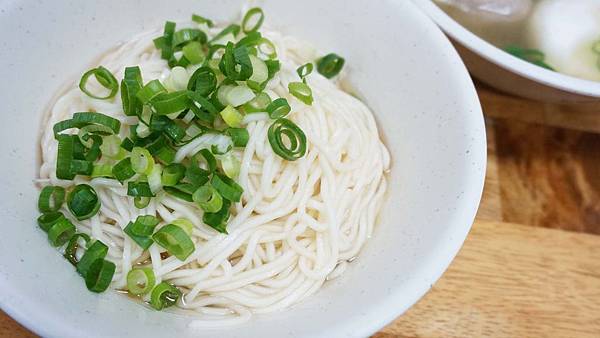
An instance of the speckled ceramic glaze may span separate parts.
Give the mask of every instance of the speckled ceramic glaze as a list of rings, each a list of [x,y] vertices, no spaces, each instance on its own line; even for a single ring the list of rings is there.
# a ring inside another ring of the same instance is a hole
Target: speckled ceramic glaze
[[[286,311],[255,317],[248,323],[231,328],[200,331],[188,329],[189,318],[147,309],[115,293],[91,294],[73,268],[47,242],[46,236],[35,224],[37,192],[32,182],[36,174],[37,138],[42,114],[51,98],[65,80],[78,76],[99,53],[141,31],[161,26],[166,19],[186,19],[192,11],[220,19],[231,19],[239,13],[241,1],[109,1],[4,1],[0,3],[0,63],[3,67],[0,94],[2,105],[0,168],[0,215],[2,231],[0,237],[0,300],[2,309],[39,335],[61,337],[180,337],[203,336],[234,337],[340,337],[369,335],[398,316],[421,297],[441,275],[460,248],[471,226],[482,192],[486,155],[484,124],[475,90],[463,64],[452,46],[435,25],[408,1],[347,1],[339,0],[269,1],[262,3],[270,23],[284,32],[309,40],[325,51],[335,51],[345,56],[351,75],[351,83],[374,111],[393,159],[389,197],[373,237],[342,277],[326,284],[317,294]]]

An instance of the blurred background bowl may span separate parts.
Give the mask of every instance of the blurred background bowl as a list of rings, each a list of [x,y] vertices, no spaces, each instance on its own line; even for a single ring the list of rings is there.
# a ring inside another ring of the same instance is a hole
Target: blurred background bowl
[[[514,57],[474,34],[453,19],[443,11],[431,0],[412,0],[415,4],[423,10],[449,36],[472,75],[481,81],[502,91],[523,97],[545,102],[560,103],[600,103],[600,82],[590,81],[551,71]],[[599,107],[594,104],[594,109]]]

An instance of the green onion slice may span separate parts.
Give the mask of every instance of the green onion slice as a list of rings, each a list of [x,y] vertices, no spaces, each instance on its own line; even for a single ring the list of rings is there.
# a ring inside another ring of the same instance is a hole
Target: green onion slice
[[[210,28],[214,26],[214,25],[213,21],[202,16],[194,14],[192,14],[192,21],[193,21],[199,24],[205,24]]]
[[[60,179],[71,180],[76,176],[71,170],[71,165],[73,161],[74,145],[74,139],[73,135],[57,135],[58,146],[57,157],[56,172],[56,176]]]
[[[167,224],[152,235],[152,237],[156,243],[167,250],[170,254],[183,261],[196,250],[193,242],[187,233],[179,226],[172,224]]]
[[[197,185],[189,183],[181,183],[174,186],[166,186],[162,188],[171,195],[185,201],[189,202],[193,202],[192,195],[196,188],[197,190]]]
[[[140,67],[136,66],[134,67],[129,67],[125,68],[124,77],[121,83],[121,96],[124,114],[128,116],[136,116],[141,114],[142,110],[142,106],[141,102],[136,95],[143,85]]]
[[[37,218],[37,222],[40,227],[41,228],[46,232],[48,232],[51,227],[62,219],[65,216],[60,212],[58,211],[54,212],[44,213]]]
[[[243,18],[241,26],[243,31],[247,34],[251,32],[254,32],[258,30],[262,24],[264,20],[264,13],[261,8],[255,7],[247,11]]]
[[[237,184],[234,180],[224,175],[215,172],[211,180],[211,184],[222,197],[230,201],[239,202],[241,198],[243,192],[243,188]]]
[[[182,294],[180,290],[174,286],[166,282],[162,282],[152,289],[150,301],[150,304],[154,309],[159,310],[169,307],[175,304]]]
[[[135,268],[130,271],[127,275],[127,286],[129,293],[138,296],[143,295],[151,291],[154,286],[156,281],[155,276],[151,268]]]
[[[155,96],[150,100],[150,104],[156,114],[161,115],[167,115],[180,112],[190,107],[191,103],[186,90],[183,91],[179,91],[167,93],[161,93]]]
[[[291,112],[291,108],[286,98],[276,98],[272,103],[267,106],[266,110],[269,115],[270,119],[278,119],[284,117]]]
[[[64,256],[69,262],[76,267],[79,261],[76,256],[77,249],[79,248],[79,240],[80,238],[84,240],[86,244],[90,242],[90,237],[84,233],[75,233],[70,239],[65,250]]]
[[[243,115],[238,112],[233,106],[229,105],[228,104],[220,113],[221,117],[222,117],[224,122],[230,127],[239,128],[243,119]]]
[[[182,218],[179,218],[172,221],[171,224],[178,226],[184,230],[187,234],[191,236],[194,226],[192,222],[186,219]]]
[[[96,239],[89,247],[81,258],[77,265],[77,272],[85,279],[91,267],[94,262],[100,259],[104,259],[108,252],[108,247],[102,242]]]
[[[109,70],[101,66],[90,70],[83,74],[79,84],[79,88],[88,96],[97,99],[101,99],[101,100],[113,98],[116,94],[118,90],[119,86],[117,80]],[[90,92],[87,88],[87,84],[88,80],[92,75],[95,77],[99,84],[110,91],[107,95],[97,95]]]
[[[220,194],[210,185],[204,185],[196,190],[192,196],[193,201],[203,210],[206,212],[216,212],[220,210],[223,204],[223,200]]]
[[[274,44],[269,40],[263,37],[257,42],[257,44],[258,50],[266,56],[271,59],[275,59],[277,56],[276,48]]]
[[[186,169],[185,178],[188,182],[196,186],[204,185],[209,179],[210,172],[199,167],[197,160],[192,162]]]
[[[100,208],[100,201],[94,189],[90,185],[84,184],[78,184],[73,190],[69,192],[67,199],[67,205],[72,214],[76,217],[77,220],[83,220],[88,219],[96,215]]]
[[[224,199],[220,210],[216,212],[205,212],[203,216],[203,222],[211,227],[221,233],[227,234],[226,223],[230,217],[230,213],[229,209],[231,205],[230,200]]]
[[[311,105],[313,101],[312,91],[310,87],[306,83],[300,82],[290,82],[288,85],[288,89],[291,94],[298,99],[307,105]]]
[[[60,217],[48,230],[48,238],[52,246],[59,247],[65,244],[75,233],[76,229],[72,222],[64,217]]]
[[[189,28],[185,28],[177,31],[173,34],[172,45],[174,48],[190,42],[197,41],[201,43],[205,43],[207,39],[206,34],[199,29]]]
[[[142,215],[137,218],[135,222],[131,222],[125,227],[124,231],[133,241],[139,245],[142,249],[147,250],[153,242],[151,236],[154,231],[155,227],[158,225],[159,221],[156,217],[149,215]]]
[[[174,186],[179,183],[180,180],[184,177],[186,169],[182,164],[174,163],[169,165],[164,168],[162,173],[161,182],[163,186]]]
[[[186,59],[190,61],[191,64],[200,64],[204,62],[205,58],[202,45],[199,41],[192,41],[184,46],[182,49],[183,54]]]
[[[93,166],[93,169],[91,175],[92,178],[101,177],[105,177],[109,178],[113,177],[112,171],[113,167],[113,166],[106,164],[98,164]]]
[[[137,197],[153,197],[155,196],[152,192],[148,183],[149,182],[137,181],[139,182],[135,182],[129,181],[131,182],[128,182],[127,194],[128,196]]]
[[[149,197],[137,196],[135,197],[134,198],[134,206],[139,209],[142,209],[148,206],[151,200],[151,198]]]
[[[143,104],[147,104],[149,102],[154,98],[159,95],[168,92],[161,83],[156,79],[149,82],[145,85],[137,92],[136,96]]]
[[[151,173],[153,168],[155,164],[153,157],[147,149],[139,147],[134,147],[131,153],[130,162],[131,160],[131,167],[133,171],[139,174],[148,175]]]
[[[58,211],[61,207],[64,202],[65,198],[65,190],[63,187],[55,186],[46,186],[41,190],[38,201],[38,208],[40,212],[45,213]]]
[[[113,176],[118,180],[122,182],[133,177],[136,173],[132,167],[131,159],[132,158],[128,157],[124,159],[123,159],[113,166],[112,171]]]
[[[225,52],[219,64],[219,68],[226,77],[233,81],[243,81],[249,79],[252,75],[253,71],[252,64],[250,60],[248,50],[246,46],[234,47],[233,43],[229,42],[225,48]]]
[[[249,133],[247,129],[243,128],[230,128],[226,129],[225,133],[230,136],[233,142],[234,147],[244,147],[247,145],[249,138]]]
[[[301,79],[303,79],[307,76],[312,73],[314,67],[312,63],[307,63],[301,66],[297,69],[297,73]]]
[[[304,156],[306,152],[306,137],[302,129],[290,120],[283,118],[279,118],[271,125],[268,131],[268,139],[274,152],[281,157],[289,161],[294,161]]]
[[[91,265],[89,269],[85,278],[86,286],[90,291],[98,293],[103,292],[108,288],[111,282],[116,269],[116,265],[109,261],[102,259],[98,259]]]
[[[217,164],[216,159],[212,152],[208,149],[204,148],[205,149],[202,149],[195,155],[196,159],[199,163],[202,162],[206,163],[206,167],[209,173],[213,173],[216,169],[217,168]]]
[[[235,24],[231,24],[225,28],[211,39],[210,41],[211,45],[213,42],[221,40],[224,37],[229,34],[231,34],[235,37],[239,32],[240,30],[240,26]]]
[[[256,95],[254,99],[246,103],[242,106],[243,110],[247,113],[264,112],[268,111],[267,108],[272,102],[268,94],[261,92]]]
[[[215,72],[209,67],[200,67],[192,74],[187,85],[187,89],[191,91],[195,91],[198,95],[206,97],[207,96],[214,91],[217,85],[217,78]]]
[[[331,53],[326,55],[317,61],[317,71],[324,76],[329,79],[339,74],[343,67],[345,62],[345,59],[334,53]]]

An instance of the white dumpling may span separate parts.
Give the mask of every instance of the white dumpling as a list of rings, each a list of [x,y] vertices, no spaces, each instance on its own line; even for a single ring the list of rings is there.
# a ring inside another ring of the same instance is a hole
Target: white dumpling
[[[560,72],[577,77],[593,80],[600,81],[600,72],[598,68],[600,56],[592,51],[593,44],[600,40],[600,0],[542,0],[535,6],[527,28],[527,34],[530,47],[538,49],[544,52],[546,56],[546,62]]]

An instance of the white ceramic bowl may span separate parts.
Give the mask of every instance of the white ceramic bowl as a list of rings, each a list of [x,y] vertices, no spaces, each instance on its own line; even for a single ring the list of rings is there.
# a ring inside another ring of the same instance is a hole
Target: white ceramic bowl
[[[480,80],[503,91],[524,97],[546,102],[561,103],[598,102],[600,95],[600,82],[586,80],[547,70],[517,58],[503,51],[472,33],[445,13],[430,0],[412,0],[416,4],[434,20],[452,40],[471,73]]]
[[[374,235],[343,277],[327,283],[315,296],[285,311],[253,318],[250,322],[233,328],[199,331],[187,329],[189,318],[147,309],[113,292],[89,293],[72,267],[47,242],[46,236],[35,224],[37,192],[31,180],[36,176],[37,130],[42,113],[53,94],[66,79],[78,76],[99,53],[138,32],[160,26],[168,19],[186,19],[192,11],[220,19],[230,19],[239,13],[241,0],[173,1],[148,0],[142,1],[3,1],[0,10],[0,62],[3,66],[0,99],[3,104],[3,120],[0,126],[0,178],[1,182],[0,215],[2,230],[0,237],[0,304],[3,310],[40,335],[63,337],[123,336],[130,337],[189,337],[193,336],[252,337],[312,336],[317,337],[366,336],[390,322],[418,300],[442,274],[461,246],[470,228],[480,199],[485,171],[486,153],[484,123],[475,90],[463,64],[449,42],[437,27],[408,1],[377,1],[366,6],[360,1],[269,1],[263,4],[269,22],[283,31],[310,40],[327,51],[332,50],[345,55],[353,84],[375,112],[393,159],[389,197]]]

